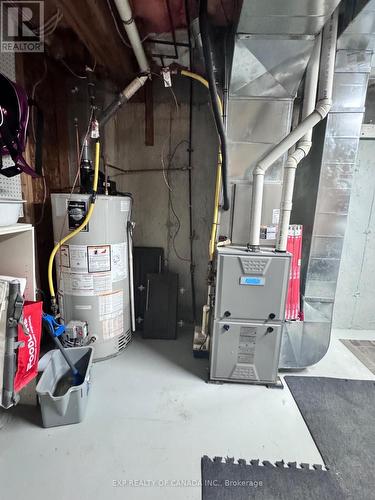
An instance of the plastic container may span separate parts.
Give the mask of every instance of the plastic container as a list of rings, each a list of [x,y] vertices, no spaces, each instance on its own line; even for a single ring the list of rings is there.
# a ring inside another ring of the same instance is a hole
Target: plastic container
[[[39,381],[36,388],[41,408],[43,424],[44,427],[52,427],[73,424],[81,422],[84,417],[87,405],[90,388],[90,373],[93,357],[93,346],[79,347],[67,348],[69,356],[79,371],[83,379],[82,384],[75,386],[70,386],[64,394],[60,395],[54,395],[59,382],[71,372],[60,351],[56,349],[53,353],[50,360]]]
[[[26,201],[20,200],[0,198],[0,226],[8,226],[16,224],[21,214],[21,209],[22,205]]]

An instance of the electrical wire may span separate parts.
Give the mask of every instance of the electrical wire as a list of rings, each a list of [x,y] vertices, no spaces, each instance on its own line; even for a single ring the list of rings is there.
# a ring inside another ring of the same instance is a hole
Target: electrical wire
[[[32,101],[34,101],[37,88],[44,80],[46,78],[48,70],[47,61],[45,57],[44,56],[43,62],[44,60],[44,69],[43,74],[39,80],[33,85],[32,90],[31,97]],[[31,113],[31,118],[32,130],[34,142],[36,142],[35,123],[34,108],[33,106]]]
[[[79,79],[87,79],[87,76],[78,75],[78,74],[74,72],[66,62],[64,59],[60,59],[60,61],[71,74],[75,77]]]
[[[179,115],[179,106],[176,94],[171,86],[167,86],[169,87],[166,87],[171,93],[175,103],[176,108],[177,118]],[[155,76],[159,78],[162,82],[164,82],[164,78],[159,74],[151,71],[150,73]]]
[[[170,185],[166,176],[166,172],[165,161],[164,159],[165,157],[164,153],[167,145],[170,138],[166,138],[166,139],[162,146],[161,153],[161,157],[162,173],[164,181],[169,191],[173,191]],[[180,113],[179,105],[178,102],[177,97],[172,87],[167,87],[171,93],[172,96],[175,104],[176,110],[176,118],[178,118]],[[150,73],[155,76],[156,76],[164,82],[164,80],[162,76],[157,73],[153,72]]]
[[[191,262],[191,260],[181,256],[177,250],[176,245],[176,239],[180,231],[182,225],[180,219],[177,214],[173,203],[173,199],[172,194],[174,190],[170,189],[169,196],[169,202],[172,213],[175,218],[177,222],[177,227],[172,237],[172,247],[177,258],[182,261],[187,262]],[[189,141],[185,140],[181,140],[174,148],[172,153],[169,158],[167,172],[172,164],[175,155],[178,149],[181,145],[185,143],[189,144]]]
[[[46,37],[52,35],[56,29],[63,17],[63,13],[62,13],[61,9],[58,8],[55,14],[50,17],[44,24],[43,26],[39,26],[39,27],[32,30],[37,36],[42,37]]]
[[[36,91],[38,87],[45,79],[47,75],[48,69],[47,61],[45,57],[43,58],[44,66],[44,70],[42,75],[40,79],[33,85],[32,90],[31,97],[33,105],[31,112],[31,120],[32,132],[34,143],[34,147],[36,147],[36,143],[35,120],[35,107],[34,103],[35,99]],[[43,199],[41,213],[37,222],[35,222],[35,226],[39,226],[44,218],[46,201],[47,199],[47,188],[44,167],[42,163],[41,169],[42,173],[43,189]]]
[[[4,115],[2,107],[0,106],[1,121],[0,126],[2,126],[4,121]]]
[[[67,207],[71,199],[74,191],[78,180],[80,175],[80,165],[83,153],[84,146],[87,139],[90,133],[91,128],[91,124],[94,112],[93,108],[91,110],[87,127],[84,138],[82,142],[77,169],[73,184],[71,188],[67,202]],[[66,211],[59,236],[59,240],[61,242],[64,229],[68,215],[68,212]],[[59,271],[57,281],[58,289],[60,288],[62,272],[61,266],[57,266]]]
[[[162,172],[163,178],[166,185],[169,191],[172,192],[172,189],[169,183],[168,182],[165,171],[166,171],[164,159],[164,150],[166,146],[167,142],[164,142],[164,143],[161,150],[161,156]]]

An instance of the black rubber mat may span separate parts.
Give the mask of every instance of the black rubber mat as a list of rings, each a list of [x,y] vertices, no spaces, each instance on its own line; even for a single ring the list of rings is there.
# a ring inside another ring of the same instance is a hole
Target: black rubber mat
[[[212,460],[207,457],[202,457],[202,500],[247,500],[252,499],[277,500],[337,500],[368,500],[375,499],[375,381],[358,381],[341,379],[289,376],[285,379],[326,465],[323,469],[315,466],[278,463],[274,465],[268,462],[261,464],[256,461],[247,462],[240,460],[236,464],[232,458],[224,460],[218,457]]]
[[[363,500],[375,499],[375,381],[369,381],[308,377],[299,377],[289,376],[285,379],[326,465],[335,472],[344,491],[344,498]]]
[[[207,457],[202,457],[202,500],[248,500],[252,499],[273,500],[340,500],[344,498],[340,486],[335,477],[329,471],[323,470],[318,467],[315,469],[307,464],[302,464],[297,467],[296,463],[287,465],[280,463],[274,465],[268,462],[260,464],[253,460],[248,464],[243,460],[239,460],[237,464],[232,460],[223,461],[219,456],[212,460]]]

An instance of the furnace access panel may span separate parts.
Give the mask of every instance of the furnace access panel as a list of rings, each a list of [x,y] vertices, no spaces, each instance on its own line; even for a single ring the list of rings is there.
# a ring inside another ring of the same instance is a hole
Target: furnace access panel
[[[210,374],[211,379],[244,382],[276,383],[283,322],[285,317],[285,306],[288,284],[290,260],[290,254],[280,254],[265,249],[257,253],[249,252],[245,247],[227,247],[218,249],[218,256],[214,321],[212,327]]]

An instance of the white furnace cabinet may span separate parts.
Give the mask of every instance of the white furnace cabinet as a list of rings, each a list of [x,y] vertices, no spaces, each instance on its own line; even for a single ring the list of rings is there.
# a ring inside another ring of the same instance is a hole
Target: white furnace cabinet
[[[212,337],[210,357],[210,380],[250,383],[276,384],[282,332],[285,316],[285,304],[288,286],[290,259],[290,253],[277,253],[271,250],[263,249],[259,252],[251,252],[245,247],[231,247],[218,248],[214,317],[212,328]]]

